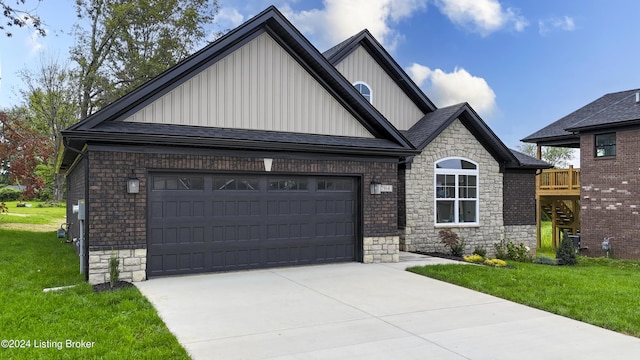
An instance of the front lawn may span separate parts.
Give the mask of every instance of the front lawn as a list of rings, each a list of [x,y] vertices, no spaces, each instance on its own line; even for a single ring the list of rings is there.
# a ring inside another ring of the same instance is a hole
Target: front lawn
[[[557,314],[633,336],[640,337],[640,308],[637,304],[640,294],[640,262],[607,259],[601,258],[596,259],[580,257],[578,266],[568,267],[540,265],[529,263],[509,262],[510,268],[494,268],[482,266],[452,265],[440,265],[409,268],[409,271],[455,284]]]
[[[67,244],[56,238],[55,231],[43,232],[16,230],[0,222],[0,280],[2,287],[0,294],[0,337],[3,342],[0,351],[0,358],[21,359],[56,359],[69,358],[98,359],[189,359],[188,355],[158,316],[152,305],[133,287],[112,292],[94,293],[90,285],[84,282],[79,270],[79,260],[71,244]],[[77,285],[69,289],[44,293],[43,288]]]

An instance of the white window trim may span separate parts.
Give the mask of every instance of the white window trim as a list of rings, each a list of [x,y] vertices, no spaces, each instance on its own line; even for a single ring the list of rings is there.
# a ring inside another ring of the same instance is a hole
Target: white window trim
[[[371,86],[367,83],[362,81],[358,81],[354,83],[353,84],[354,88],[355,86],[360,84],[366,86],[369,90],[370,91],[369,100],[370,103],[373,104],[373,90]],[[364,95],[363,96],[364,98]]]
[[[434,162],[433,191],[433,219],[435,227],[480,227],[480,222],[480,167],[478,163],[467,158],[461,157],[446,157],[437,160]],[[455,198],[451,199],[454,201],[454,215],[457,219],[459,215],[459,200],[460,202],[458,187],[458,175],[475,175],[476,177],[476,220],[475,222],[464,222],[438,223],[437,218],[437,174],[446,175],[455,175],[456,179],[456,185]],[[451,159],[458,160],[463,160],[471,163],[476,166],[476,170],[462,169],[447,169],[437,168],[438,163]]]

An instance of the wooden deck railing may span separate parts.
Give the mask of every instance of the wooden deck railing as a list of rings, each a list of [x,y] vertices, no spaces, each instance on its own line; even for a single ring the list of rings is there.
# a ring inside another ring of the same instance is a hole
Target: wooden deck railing
[[[580,169],[574,169],[571,165],[568,169],[549,169],[543,170],[539,176],[538,187],[539,190],[564,191],[562,190],[571,191],[580,191]]]

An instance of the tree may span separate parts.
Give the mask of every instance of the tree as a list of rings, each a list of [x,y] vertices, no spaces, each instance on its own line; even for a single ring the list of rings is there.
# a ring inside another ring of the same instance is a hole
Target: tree
[[[55,59],[41,59],[41,64],[37,71],[24,70],[19,73],[27,88],[21,91],[24,99],[29,121],[31,122],[30,126],[41,134],[47,137],[53,150],[52,163],[46,164],[51,168],[55,168],[55,162],[63,147],[62,142],[61,131],[77,122],[76,116],[77,110],[74,100],[74,93],[70,79],[70,75],[65,64],[61,64]],[[64,188],[64,176],[57,174],[52,177],[52,187],[53,195],[56,200],[62,200]]]
[[[46,188],[44,180],[36,174],[36,168],[42,164],[48,164],[51,160],[53,150],[47,137],[41,134],[30,126],[17,112],[11,113],[0,112],[0,128],[2,132],[0,139],[0,158],[2,160],[5,171],[9,172],[11,182],[27,186],[23,195],[27,199],[32,199],[41,191]]]
[[[7,0],[0,0],[0,6],[3,11],[3,15],[6,19],[8,21],[0,25],[0,30],[4,31],[6,36],[10,37],[13,35],[10,29],[15,26],[19,27],[32,26],[36,32],[42,36],[46,36],[46,33],[42,26],[43,26],[40,17],[31,13],[31,11],[26,10],[22,10],[10,5],[7,5]],[[15,0],[17,6],[24,5],[27,0]],[[38,0],[39,2],[43,0]]]
[[[78,19],[87,22],[88,28],[84,28],[78,24],[75,28],[76,43],[71,52],[71,58],[78,65],[76,76],[79,86],[78,100],[80,117],[84,118],[103,106],[111,102],[147,81],[189,55],[206,37],[204,25],[213,21],[218,9],[218,0],[76,0],[76,8]]]
[[[574,149],[569,148],[555,147],[547,147],[545,145],[542,149],[542,160],[544,160],[559,168],[567,168],[570,160],[573,158],[574,153]],[[518,148],[521,152],[533,157],[537,157],[537,148],[535,144],[530,144],[521,144]]]

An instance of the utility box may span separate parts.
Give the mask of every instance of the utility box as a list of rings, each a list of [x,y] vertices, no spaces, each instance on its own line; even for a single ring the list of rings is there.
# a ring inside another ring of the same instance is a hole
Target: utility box
[[[85,200],[83,199],[79,200],[78,201],[78,220],[85,220]],[[75,206],[74,209],[75,211]]]

